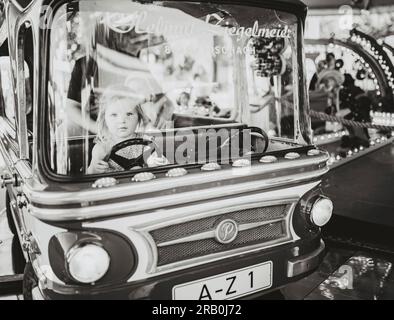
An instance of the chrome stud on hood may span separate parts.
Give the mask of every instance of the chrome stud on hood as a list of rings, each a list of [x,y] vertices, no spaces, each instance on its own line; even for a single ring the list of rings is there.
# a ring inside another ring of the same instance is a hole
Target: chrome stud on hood
[[[179,177],[187,175],[187,170],[183,168],[177,168],[169,170],[166,174],[167,177]]]
[[[262,163],[267,163],[265,164],[274,163],[278,161],[278,159],[274,156],[265,156],[261,158],[260,161]]]
[[[289,153],[288,152],[285,156],[285,159],[292,160],[294,160],[300,158],[300,154],[293,152]]]
[[[308,151],[307,155],[310,156],[316,156],[320,154],[320,150],[316,149],[312,149]]]
[[[97,180],[92,184],[92,188],[105,188],[114,186],[118,183],[116,179],[111,177],[107,177],[105,178],[101,178]]]
[[[234,161],[232,166],[235,167],[246,167],[251,166],[251,161],[247,159],[239,159]]]
[[[208,163],[204,165],[201,168],[202,171],[213,171],[220,170],[221,168],[221,166],[217,163]]]
[[[148,181],[152,180],[156,178],[154,174],[149,172],[143,172],[135,175],[132,179],[133,182],[141,182]]]

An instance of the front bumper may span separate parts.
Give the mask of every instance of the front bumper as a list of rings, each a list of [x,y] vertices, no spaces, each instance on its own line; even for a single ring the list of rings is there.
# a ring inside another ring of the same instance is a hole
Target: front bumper
[[[321,240],[320,247],[310,253],[296,258],[288,261],[287,270],[287,277],[292,278],[306,273],[317,268],[321,262],[321,258],[325,251],[325,243]]]
[[[35,291],[35,299],[62,299],[71,300],[80,299],[84,300],[89,299],[97,299],[132,300],[139,299],[172,300],[172,288],[177,285],[241,269],[250,266],[269,261],[273,262],[273,276],[272,285],[270,288],[259,293],[261,295],[280,288],[290,283],[298,280],[313,272],[321,262],[325,254],[325,243],[318,237],[312,240],[301,240],[289,245],[279,247],[269,250],[263,250],[252,255],[240,256],[236,259],[223,260],[209,264],[188,269],[137,282],[127,283],[109,286],[93,287],[79,287],[52,285]],[[259,294],[253,294],[254,299]],[[295,258],[295,252],[299,253]]]

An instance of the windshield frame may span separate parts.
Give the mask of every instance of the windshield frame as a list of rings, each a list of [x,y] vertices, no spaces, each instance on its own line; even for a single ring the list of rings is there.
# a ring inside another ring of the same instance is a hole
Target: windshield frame
[[[306,6],[297,0],[286,0],[272,1],[266,0],[260,1],[250,0],[246,1],[236,0],[215,1],[199,0],[190,0],[184,2],[195,3],[208,3],[222,5],[237,5],[254,8],[253,7],[265,9],[277,10],[295,15],[297,25],[296,54],[298,62],[294,68],[294,74],[297,69],[298,77],[297,95],[295,95],[298,117],[295,117],[295,140],[275,137],[269,138],[289,144],[289,149],[278,151],[263,153],[266,155],[282,153],[287,153],[284,151],[301,151],[309,149],[312,144],[312,137],[310,120],[308,116],[309,108],[308,93],[306,89],[306,79],[304,57],[304,49],[302,45],[304,40],[303,34],[306,15]],[[126,177],[142,172],[162,173],[174,168],[197,168],[202,166],[202,163],[184,164],[173,164],[161,167],[145,168],[128,171],[124,171],[99,174],[64,175],[56,173],[51,167],[50,162],[50,154],[47,150],[50,139],[48,118],[49,114],[48,83],[50,72],[51,28],[39,29],[42,45],[40,51],[40,55],[44,58],[42,64],[42,71],[45,76],[41,77],[41,93],[39,97],[44,108],[40,108],[39,120],[43,125],[39,126],[39,135],[38,148],[39,158],[44,161],[38,161],[37,165],[40,172],[51,180],[59,182],[93,181],[101,177],[109,176],[117,178]],[[55,17],[59,9],[64,5],[68,3],[76,3],[90,1],[90,0],[63,0],[59,1],[52,1],[48,4],[51,6],[53,17]],[[262,154],[254,154],[251,158],[252,160],[259,159]],[[298,145],[295,141],[301,137],[304,143]],[[301,64],[303,70],[298,70]]]

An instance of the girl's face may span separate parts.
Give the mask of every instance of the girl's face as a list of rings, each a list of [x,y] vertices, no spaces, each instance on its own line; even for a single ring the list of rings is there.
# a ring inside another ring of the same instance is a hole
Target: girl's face
[[[106,109],[105,114],[105,122],[110,133],[113,139],[118,140],[125,140],[131,138],[135,133],[139,120],[138,114],[134,102],[126,99],[123,99],[109,104]]]
[[[189,96],[186,94],[182,94],[180,98],[180,105],[183,106],[188,106],[189,102]]]

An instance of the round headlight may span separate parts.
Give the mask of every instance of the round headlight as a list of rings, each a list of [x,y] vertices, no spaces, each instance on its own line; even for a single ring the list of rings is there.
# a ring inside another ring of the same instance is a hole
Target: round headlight
[[[332,217],[333,209],[333,204],[331,200],[327,198],[321,197],[315,201],[315,202],[312,207],[311,211],[311,215],[310,215],[312,223],[314,223],[316,226],[321,227],[327,224],[331,218]]]
[[[109,268],[110,262],[110,258],[108,254],[101,246],[94,244],[87,244],[74,247],[70,250],[67,258],[68,268],[71,277],[75,280],[81,283],[93,283],[101,279],[105,275]]]

